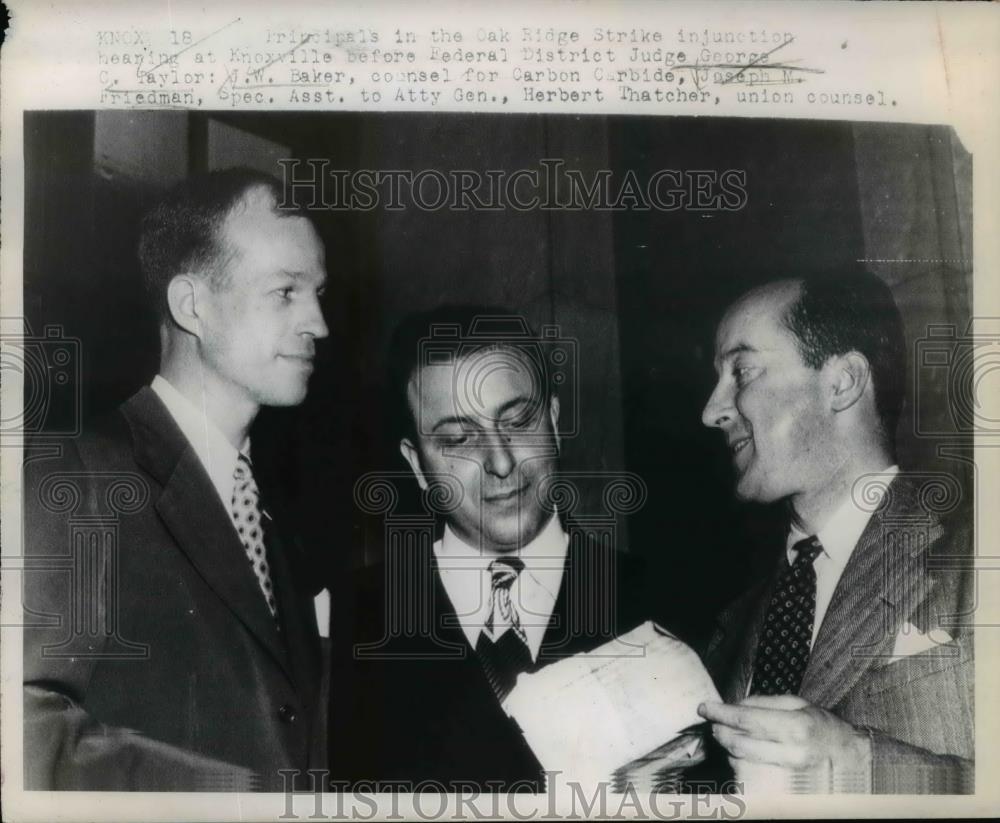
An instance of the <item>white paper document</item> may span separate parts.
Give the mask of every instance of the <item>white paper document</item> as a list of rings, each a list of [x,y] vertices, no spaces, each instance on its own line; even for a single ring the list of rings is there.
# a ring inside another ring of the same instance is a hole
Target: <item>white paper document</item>
[[[686,728],[703,721],[696,711],[701,702],[720,699],[716,687],[694,650],[652,622],[648,622],[592,651],[561,660],[533,673],[522,675],[503,706],[522,728],[525,738],[546,771],[555,771],[570,779],[606,780],[617,770],[675,738]]]

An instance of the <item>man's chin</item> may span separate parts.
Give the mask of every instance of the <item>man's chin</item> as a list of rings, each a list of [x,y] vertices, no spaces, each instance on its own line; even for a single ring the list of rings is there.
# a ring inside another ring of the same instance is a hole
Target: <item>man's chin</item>
[[[260,405],[274,407],[293,407],[301,404],[305,399],[307,395],[307,386],[303,384],[299,386],[290,386],[280,392],[271,391],[260,400]]]
[[[544,518],[537,522],[527,523],[502,530],[493,530],[486,536],[493,550],[502,553],[515,551],[529,544],[539,536],[545,524]]]
[[[767,487],[751,478],[744,476],[737,480],[735,491],[735,497],[739,502],[750,503],[769,504],[781,499],[784,495],[767,488]]]

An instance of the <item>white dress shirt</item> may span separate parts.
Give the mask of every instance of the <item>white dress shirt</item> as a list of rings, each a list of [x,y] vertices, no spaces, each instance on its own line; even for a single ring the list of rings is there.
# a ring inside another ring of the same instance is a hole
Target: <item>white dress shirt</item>
[[[568,538],[557,516],[553,515],[548,523],[533,541],[519,550],[510,554],[491,552],[467,545],[446,526],[443,536],[433,547],[443,585],[470,646],[475,649],[480,634],[490,613],[491,575],[488,567],[493,560],[505,556],[517,556],[525,566],[511,587],[510,596],[526,635],[532,660],[537,660],[541,644],[556,602],[562,580],[568,546]]]
[[[161,376],[157,375],[150,386],[162,401],[202,463],[227,512],[231,509],[234,484],[234,474],[240,452],[249,459],[250,442],[248,437],[240,450],[236,449],[210,419],[205,411],[199,408]]]
[[[814,643],[840,578],[879,501],[863,507],[858,506],[849,495],[818,530],[816,534],[824,550],[816,557],[813,564],[816,574],[816,605],[812,639]],[[793,523],[787,539],[786,550],[789,565],[794,562],[797,552],[793,550],[794,545],[808,536]],[[894,477],[900,469],[894,465],[880,474]]]

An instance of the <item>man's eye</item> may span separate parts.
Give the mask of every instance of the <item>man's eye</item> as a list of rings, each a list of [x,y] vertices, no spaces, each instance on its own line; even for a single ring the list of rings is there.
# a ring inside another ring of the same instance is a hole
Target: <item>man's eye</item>
[[[521,414],[501,421],[501,428],[512,430],[523,430],[529,428],[533,422],[534,415],[528,414]]]
[[[276,294],[278,294],[281,299],[285,300],[289,300],[294,292],[294,287],[285,287],[280,289],[276,290]]]
[[[444,447],[465,445],[470,443],[470,438],[471,432],[463,431],[456,431],[439,434],[437,436],[437,440],[440,446]]]
[[[523,406],[516,410],[513,410],[499,421],[499,425],[501,429],[510,430],[521,430],[530,429],[538,425],[540,419],[544,411],[544,406],[533,402],[532,404]]]
[[[738,386],[743,386],[751,379],[755,370],[751,367],[739,366],[734,368],[733,373],[735,379]]]

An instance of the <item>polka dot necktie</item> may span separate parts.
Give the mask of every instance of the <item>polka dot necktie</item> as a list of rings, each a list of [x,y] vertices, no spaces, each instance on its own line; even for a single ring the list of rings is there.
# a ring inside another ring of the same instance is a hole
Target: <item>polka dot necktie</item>
[[[526,634],[510,595],[511,587],[524,567],[523,561],[515,557],[494,560],[489,567],[491,575],[491,609],[477,643],[476,651],[481,660],[488,679],[499,699],[503,701],[515,685],[517,675],[531,667],[532,660]]]
[[[268,565],[262,516],[264,516],[260,502],[259,490],[253,476],[250,462],[245,455],[240,453],[234,473],[234,487],[230,511],[232,519],[272,617],[276,617],[276,605]]]
[[[792,549],[797,553],[794,562],[788,566],[779,580],[766,611],[754,665],[750,694],[769,695],[797,694],[810,656],[816,601],[816,575],[813,563],[823,548],[818,539],[813,536],[799,542]]]

